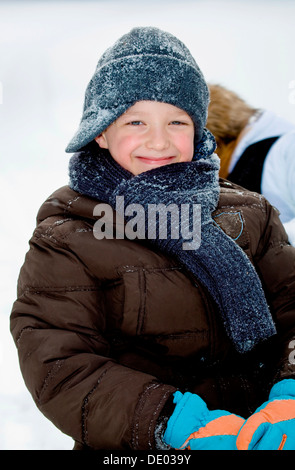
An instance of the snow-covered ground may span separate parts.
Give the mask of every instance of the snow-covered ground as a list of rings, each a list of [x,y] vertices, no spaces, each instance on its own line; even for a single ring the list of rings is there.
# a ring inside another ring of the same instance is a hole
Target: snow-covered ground
[[[0,107],[1,203],[0,366],[0,449],[15,450],[72,449],[72,440],[56,429],[36,408],[24,384],[19,371],[16,350],[9,332],[9,316],[16,293],[17,276],[28,247],[27,243],[34,226],[36,213],[43,200],[54,190],[68,182],[67,172],[68,156],[64,151],[80,120],[84,91],[101,53],[119,37],[135,26],[157,26],[174,34],[184,41],[193,53],[208,81],[217,82],[235,90],[254,106],[267,107],[295,123],[295,31],[294,27],[295,5],[294,0],[180,0],[157,0],[29,1],[0,1]]]

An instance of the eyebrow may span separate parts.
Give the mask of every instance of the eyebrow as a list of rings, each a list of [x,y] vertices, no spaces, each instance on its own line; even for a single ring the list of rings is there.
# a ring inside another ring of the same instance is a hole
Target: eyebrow
[[[122,117],[127,116],[138,116],[138,115],[142,116],[148,114],[148,115],[151,113],[144,111],[130,111],[129,109],[126,111],[121,115]],[[184,111],[181,110],[173,112],[174,116],[191,117]]]
[[[136,115],[143,114],[146,112],[144,111],[132,111],[128,110],[126,111],[121,115],[123,116]]]

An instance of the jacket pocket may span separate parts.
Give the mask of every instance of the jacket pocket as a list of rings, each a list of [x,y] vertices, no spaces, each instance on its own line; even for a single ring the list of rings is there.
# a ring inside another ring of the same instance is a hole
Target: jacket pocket
[[[144,269],[136,269],[134,270],[129,270],[123,274],[124,292],[124,297],[121,329],[123,333],[132,336],[141,334],[145,315],[146,286]]]
[[[106,283],[103,288],[105,301],[106,311],[105,311],[107,330],[113,333],[117,331],[122,333],[127,336],[133,336],[140,334],[145,302],[144,275],[142,270],[135,267],[120,272],[120,277]]]
[[[207,332],[208,328],[207,313],[201,296],[199,290],[183,272],[180,268],[169,267],[165,268],[140,268],[123,272],[124,297],[121,328],[124,333],[131,335],[147,335],[149,336],[181,334],[185,332],[188,333]]]

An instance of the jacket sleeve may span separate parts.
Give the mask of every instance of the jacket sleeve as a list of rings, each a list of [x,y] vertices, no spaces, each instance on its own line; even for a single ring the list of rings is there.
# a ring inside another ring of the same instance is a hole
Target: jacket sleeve
[[[286,231],[288,235],[290,243],[295,247],[295,217],[293,218],[287,222],[286,222],[283,224]]]
[[[283,226],[279,218],[278,211],[265,200],[265,215],[264,222],[261,227],[262,234],[254,262],[261,278],[266,295],[276,326],[277,332],[271,344],[269,362],[272,363],[272,384],[285,378],[295,378],[295,359],[294,361],[295,339],[295,248],[288,243],[288,238]]]
[[[174,388],[158,382],[155,377],[120,365],[110,357],[110,346],[105,336],[107,316],[103,300],[102,281],[94,277],[67,244],[55,238],[51,232],[46,233],[35,234],[30,243],[30,248],[20,273],[18,288],[18,297],[13,306],[11,317],[11,331],[18,349],[21,370],[26,384],[36,404],[43,414],[55,424],[61,431],[71,436],[75,441],[94,449],[150,449],[154,447],[154,428],[161,410]]]
[[[280,217],[283,223],[291,244],[295,247],[295,186],[294,182],[295,174],[295,131],[286,134],[280,137],[271,148],[267,156],[263,169],[263,175],[261,183],[262,192],[270,203],[279,209],[280,213]]]

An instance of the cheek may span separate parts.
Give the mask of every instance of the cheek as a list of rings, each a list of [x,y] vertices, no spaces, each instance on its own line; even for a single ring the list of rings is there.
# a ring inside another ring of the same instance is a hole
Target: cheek
[[[175,140],[175,142],[174,142],[178,149],[181,153],[182,157],[182,161],[191,161],[193,157],[194,151],[194,143],[193,136],[189,135],[179,135]]]
[[[121,138],[117,140],[116,145],[116,151],[125,156],[130,156],[130,155],[134,149],[138,146],[138,140],[136,137],[132,136],[122,136]]]
[[[138,146],[137,139],[132,136],[117,136],[117,138],[113,140],[109,148],[109,150],[114,160],[118,163],[124,168],[131,171],[132,154]]]

